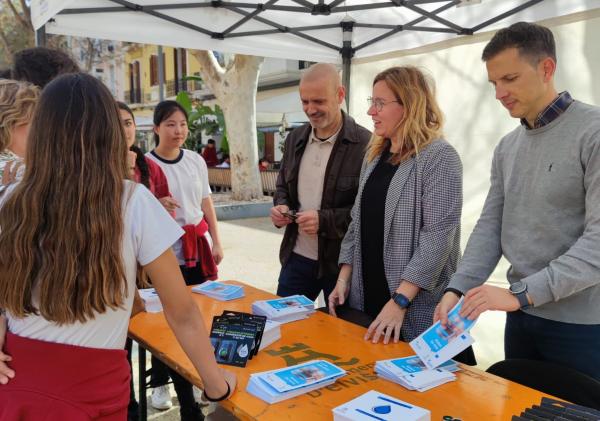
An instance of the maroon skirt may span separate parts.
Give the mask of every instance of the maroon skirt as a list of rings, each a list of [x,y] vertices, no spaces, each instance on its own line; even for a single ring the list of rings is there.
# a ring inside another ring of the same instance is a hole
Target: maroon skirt
[[[8,332],[5,341],[4,352],[12,357],[10,367],[15,370],[15,377],[6,385],[0,385],[0,421],[39,421],[82,421],[86,420],[119,421],[126,420],[129,397],[130,372],[125,350],[113,350],[90,348],[42,341],[21,337]]]

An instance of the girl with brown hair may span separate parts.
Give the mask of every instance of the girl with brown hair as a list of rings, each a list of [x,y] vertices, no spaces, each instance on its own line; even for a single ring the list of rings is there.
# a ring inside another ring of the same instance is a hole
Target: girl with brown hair
[[[16,375],[0,388],[0,419],[36,420],[42,413],[48,420],[125,420],[129,394],[129,370],[124,349],[134,294],[137,262],[145,268],[161,298],[166,318],[180,343],[201,376],[207,396],[226,398],[235,390],[235,375],[218,367],[199,311],[186,288],[170,246],[182,235],[182,231],[148,190],[126,179],[128,174],[127,146],[116,105],[109,92],[97,79],[85,74],[73,74],[60,77],[47,86],[41,96],[28,139],[27,156],[28,164],[21,182],[10,187],[0,204],[0,304],[8,325],[3,351],[13,358],[9,363]]]

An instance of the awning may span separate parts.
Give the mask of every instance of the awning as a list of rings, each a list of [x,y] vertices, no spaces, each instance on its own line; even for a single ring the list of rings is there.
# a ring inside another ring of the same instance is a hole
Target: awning
[[[125,41],[159,45],[313,61],[336,62],[348,61],[352,58],[366,58],[394,51],[414,48],[456,37],[499,28],[520,20],[537,21],[593,9],[600,8],[600,0],[330,0],[269,0],[265,2],[250,0],[239,1],[217,0],[210,1],[146,0],[32,0],[32,19],[36,29],[46,24],[46,31],[50,33]]]

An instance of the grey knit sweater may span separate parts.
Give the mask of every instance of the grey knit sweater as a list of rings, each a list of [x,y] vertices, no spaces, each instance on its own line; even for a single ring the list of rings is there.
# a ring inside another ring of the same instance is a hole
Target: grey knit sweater
[[[509,283],[524,280],[534,304],[526,313],[548,319],[576,324],[600,324],[600,108],[575,101],[566,112],[547,125],[533,130],[518,127],[502,139],[494,153],[491,177],[491,186],[481,215],[469,240],[462,260],[448,286],[464,292],[485,282],[492,272],[501,256],[505,256],[511,265],[507,275]]]

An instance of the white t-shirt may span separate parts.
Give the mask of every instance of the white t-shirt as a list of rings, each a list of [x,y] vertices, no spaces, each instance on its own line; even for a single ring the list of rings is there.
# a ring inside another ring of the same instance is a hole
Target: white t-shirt
[[[122,307],[116,310],[109,309],[91,320],[60,326],[34,314],[21,319],[12,317],[7,311],[9,331],[23,337],[51,342],[106,349],[124,349],[135,289],[137,262],[144,266],[151,263],[173,244],[184,233],[149,190],[142,185],[125,180],[125,189],[123,201],[124,217],[124,229],[122,255],[128,290],[128,294]],[[33,296],[34,306],[36,303],[36,293],[34,288]]]
[[[202,219],[204,215],[201,206],[202,200],[208,197],[211,193],[208,177],[208,170],[205,161],[198,153],[185,149],[181,149],[178,157],[173,160],[167,160],[160,157],[153,151],[146,154],[147,157],[151,159],[159,165],[163,171],[167,179],[170,191],[174,199],[179,203],[180,207],[176,209],[175,216],[175,220],[181,227],[190,224],[197,225]],[[172,246],[180,265],[185,263],[183,256],[181,241],[178,241]]]

